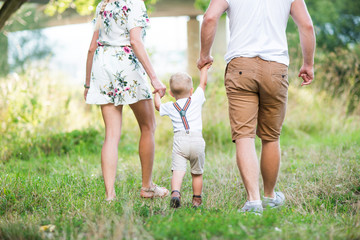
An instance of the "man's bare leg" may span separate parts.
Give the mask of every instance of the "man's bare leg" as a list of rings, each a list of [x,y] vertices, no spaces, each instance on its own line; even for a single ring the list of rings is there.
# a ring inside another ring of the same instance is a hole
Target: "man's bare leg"
[[[262,140],[261,166],[261,172],[263,180],[264,186],[264,196],[266,197],[273,198],[275,197],[274,193],[274,189],[276,184],[280,165],[280,145],[279,140],[271,142]]]
[[[259,166],[257,157],[255,149],[255,142],[254,138],[242,138],[236,140],[236,152],[237,164],[244,184],[247,192],[247,201],[253,201],[260,200],[259,185]]]

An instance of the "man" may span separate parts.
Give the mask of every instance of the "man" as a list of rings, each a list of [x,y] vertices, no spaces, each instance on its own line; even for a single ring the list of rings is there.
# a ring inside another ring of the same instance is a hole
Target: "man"
[[[213,60],[209,52],[213,43],[218,21],[221,15],[226,11],[229,19],[230,27],[230,40],[225,58],[228,63],[225,74],[225,83],[229,106],[229,114],[233,140],[236,144],[236,157],[239,170],[247,192],[247,201],[241,210],[261,213],[264,207],[278,207],[284,204],[285,198],[283,193],[274,191],[278,175],[280,163],[280,147],[279,138],[286,109],[288,84],[287,75],[289,60],[286,33],[286,25],[290,14],[298,27],[303,56],[303,65],[300,70],[299,76],[303,79],[302,85],[307,85],[311,83],[314,77],[314,63],[315,37],[313,25],[305,4],[303,0],[211,0],[209,7],[205,14],[201,29],[201,50],[198,65],[199,69]],[[259,169],[254,140],[256,134],[261,138],[262,144],[261,161],[260,165],[264,186],[264,198],[261,202],[259,188]]]

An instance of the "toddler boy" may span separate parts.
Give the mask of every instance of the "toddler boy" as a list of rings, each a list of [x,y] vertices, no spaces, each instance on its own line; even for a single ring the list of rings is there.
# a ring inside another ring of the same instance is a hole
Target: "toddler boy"
[[[205,101],[204,93],[207,82],[207,72],[211,65],[204,66],[201,70],[200,85],[193,94],[193,85],[191,77],[185,73],[177,73],[171,76],[170,81],[170,94],[175,98],[176,102],[169,102],[162,105],[159,94],[155,94],[154,103],[155,101],[155,108],[159,111],[161,116],[169,116],[172,121],[174,130],[174,137],[172,159],[172,171],[171,190],[172,188],[170,205],[173,209],[181,206],[181,196],[180,192],[182,182],[186,172],[187,160],[191,161],[190,162],[192,179],[193,195],[192,203],[193,207],[197,207],[201,205],[202,201],[201,197],[203,181],[202,177],[205,158],[205,142],[202,136],[202,119],[201,114],[202,106]]]

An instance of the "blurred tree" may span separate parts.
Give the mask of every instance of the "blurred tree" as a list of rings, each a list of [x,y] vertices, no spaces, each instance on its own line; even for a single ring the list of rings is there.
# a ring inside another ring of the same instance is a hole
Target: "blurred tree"
[[[25,4],[8,20],[2,32],[0,32],[0,52],[2,53],[0,56],[0,76],[4,76],[10,71],[23,71],[28,64],[32,61],[41,59],[48,55],[52,52],[47,44],[45,36],[41,33],[41,28],[44,27],[49,17],[45,15],[37,9],[37,5],[33,4]],[[26,29],[29,30],[17,33],[17,41],[10,44],[8,44],[8,37],[12,32]],[[9,67],[9,58],[11,63]]]
[[[2,30],[5,25],[6,22],[11,16],[14,13],[19,9],[26,0],[7,0],[6,2],[1,5],[0,14],[0,31]],[[0,76],[4,76],[4,75],[8,74],[9,70],[8,59],[8,42],[7,38],[4,34],[0,32],[0,52],[2,53],[0,59]]]
[[[337,47],[347,47],[351,44],[355,44],[360,43],[360,1],[346,0],[335,0],[331,1],[327,0],[307,0],[307,5],[315,26],[316,26],[317,42],[318,46],[326,49],[333,52]]]

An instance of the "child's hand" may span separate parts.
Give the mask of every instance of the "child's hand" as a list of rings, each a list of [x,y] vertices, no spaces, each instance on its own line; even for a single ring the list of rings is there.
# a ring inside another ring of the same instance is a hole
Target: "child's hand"
[[[160,110],[161,100],[160,98],[162,97],[160,95],[157,91],[154,96],[154,102],[155,108],[158,112]]]
[[[211,67],[212,63],[209,63],[205,65],[200,69],[200,85],[199,85],[205,92],[205,90],[207,83],[207,73],[209,72],[207,72],[210,67]]]
[[[205,65],[199,70],[202,72],[204,72],[208,70],[212,65],[212,63],[209,63]]]

